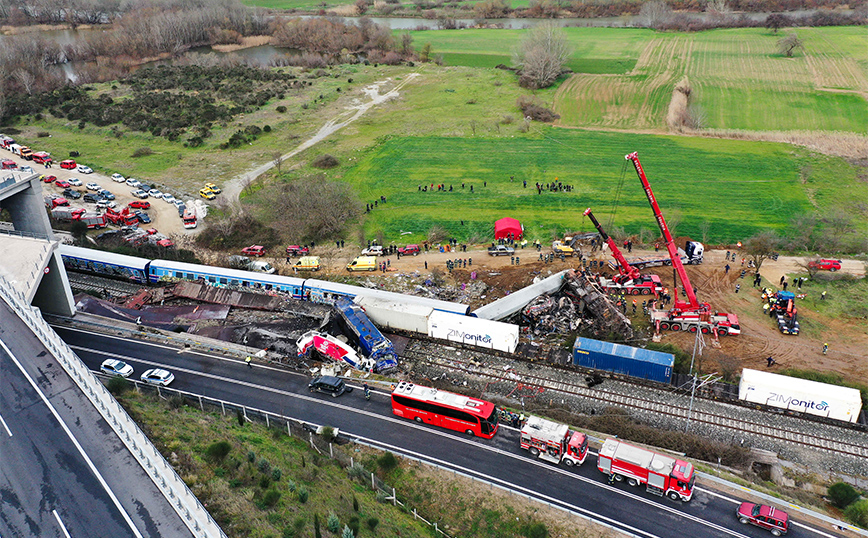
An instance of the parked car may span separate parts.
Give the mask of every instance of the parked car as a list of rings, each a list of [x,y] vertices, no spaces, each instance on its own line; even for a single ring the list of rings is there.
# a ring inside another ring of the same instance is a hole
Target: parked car
[[[78,173],[89,174],[93,173],[93,171],[90,167],[83,165],[78,165],[76,169]]]
[[[204,186],[214,194],[219,194],[223,191],[213,183],[207,183]]]
[[[100,201],[101,199],[99,196],[93,193],[86,193],[83,198],[84,203],[85,202],[92,203],[96,203]]]
[[[157,189],[153,188],[149,190],[148,191],[149,196],[153,197],[154,198],[162,198],[162,192]]]
[[[252,245],[242,249],[242,254],[249,256],[256,256],[261,257],[265,255],[265,247],[260,245]]]
[[[123,361],[112,359],[107,359],[102,364],[100,368],[101,371],[109,375],[117,375],[127,378],[133,373],[133,368]]]
[[[113,209],[117,207],[117,203],[116,202],[104,199],[100,199],[97,203],[97,208],[104,209],[108,208],[112,208]]]
[[[742,502],[736,512],[736,516],[742,524],[751,524],[769,530],[773,536],[780,536],[786,534],[788,530],[788,514],[783,511],[767,505],[762,505],[746,502]]]
[[[132,193],[133,196],[143,199],[145,199],[149,197],[148,193],[144,190],[138,189],[139,190],[134,190]]]
[[[119,183],[123,183],[127,180],[126,179],[125,177],[118,173],[114,173],[111,177],[112,180]]]
[[[170,194],[166,193],[164,193],[162,198],[165,202],[173,204],[175,200],[174,196]]]
[[[421,250],[419,244],[411,244],[404,247],[399,247],[398,252],[403,255],[417,255]]]
[[[382,256],[384,253],[383,247],[380,245],[373,245],[362,250],[361,254],[365,256]]]
[[[147,209],[149,209],[151,205],[149,201],[143,201],[138,200],[131,202],[128,204],[130,208]]]
[[[184,204],[179,204],[181,205],[177,205],[178,213],[180,218],[183,218],[184,213],[186,210],[186,205]]]
[[[66,188],[62,193],[64,197],[72,199],[79,199],[82,197],[82,193],[71,188]]]
[[[173,202],[175,206],[180,208],[182,206],[186,207],[184,203],[181,199],[177,199],[177,197]]]
[[[73,186],[82,186],[82,184],[83,184],[81,180],[77,178],[69,178],[67,181]]]
[[[77,168],[77,163],[73,160],[69,159],[71,160],[65,160],[61,161],[60,166],[63,169],[67,169],[72,170]]]
[[[216,196],[210,189],[204,188],[199,191],[200,196],[208,200],[212,200],[216,198]]]
[[[27,165],[19,167],[19,170],[24,173],[31,173],[31,174],[35,172],[32,166]]]
[[[87,190],[98,191],[102,189],[100,185],[95,182],[88,182],[85,186]]]
[[[39,178],[45,183],[51,183],[58,179],[57,178],[57,177],[53,175],[43,175]]]
[[[340,396],[342,394],[352,392],[352,387],[347,386],[343,380],[334,376],[319,376],[311,381],[309,384],[309,390],[312,392],[322,392],[329,393],[334,397]]]
[[[110,191],[106,189],[102,189],[98,191],[99,195],[108,200],[113,200],[115,199],[115,195]]]
[[[141,187],[141,183],[137,180],[133,178],[127,178],[125,182],[128,186],[135,188],[139,188]]]
[[[57,186],[65,189],[71,187],[71,184],[67,181],[62,179],[58,179],[54,182],[56,186]]]
[[[134,212],[140,223],[145,224],[147,224],[151,222],[151,220],[148,214],[143,211],[139,210],[138,210]]]
[[[162,369],[150,369],[142,374],[141,379],[144,382],[164,386],[169,385],[174,380],[175,376],[169,371]]]
[[[833,259],[821,259],[816,261],[811,261],[808,263],[808,267],[820,270],[828,270],[832,272],[839,271],[842,267],[842,261]]]
[[[286,255],[289,256],[300,256],[298,255],[304,256],[309,254],[309,248],[306,246],[295,245],[291,245],[286,248]]]

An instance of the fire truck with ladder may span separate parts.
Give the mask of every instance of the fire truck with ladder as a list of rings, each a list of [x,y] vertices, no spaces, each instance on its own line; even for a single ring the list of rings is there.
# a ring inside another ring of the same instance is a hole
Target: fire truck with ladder
[[[610,481],[626,481],[631,486],[645,485],[647,492],[660,496],[666,496],[673,500],[691,501],[695,480],[695,472],[692,464],[674,457],[624,443],[615,438],[609,438],[603,444],[598,455],[598,469],[610,476]]]
[[[637,268],[630,265],[619,250],[614,240],[608,236],[589,208],[582,213],[589,218],[598,231],[602,239],[609,247],[613,256],[617,261],[619,274],[610,279],[600,276],[595,279],[601,287],[609,293],[624,293],[630,295],[652,295],[657,296],[663,289],[660,277],[655,274],[641,274]]]
[[[567,425],[558,423],[540,417],[530,416],[521,430],[520,445],[522,449],[526,449],[533,455],[543,460],[558,464],[562,462],[569,467],[582,465],[588,453],[588,439],[585,434],[570,430]]]
[[[716,336],[741,334],[737,316],[733,314],[713,312],[709,303],[698,301],[673,239],[639,160],[637,151],[624,156],[633,163],[664,239],[674,269],[675,295],[672,308],[668,310],[651,308],[651,321],[657,330],[670,330],[677,331],[684,330],[694,333],[699,331],[705,334],[711,333]],[[677,283],[680,279],[687,301],[681,300],[677,291]]]

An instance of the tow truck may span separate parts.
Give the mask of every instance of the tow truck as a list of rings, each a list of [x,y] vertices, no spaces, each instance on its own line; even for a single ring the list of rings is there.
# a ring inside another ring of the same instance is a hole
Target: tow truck
[[[601,276],[596,277],[597,284],[609,293],[623,293],[631,295],[658,295],[664,290],[659,276],[655,274],[641,274],[638,269],[628,263],[618,248],[614,240],[608,236],[592,212],[590,207],[582,214],[588,217],[599,233],[602,239],[609,247],[613,256],[618,262],[617,268],[620,273],[611,280]]]
[[[558,464],[562,462],[569,467],[582,465],[588,453],[588,440],[585,434],[570,430],[567,425],[554,422],[540,417],[530,416],[521,430],[520,444],[521,448],[527,450],[533,455],[543,460]]]
[[[668,310],[657,309],[653,304],[650,311],[652,324],[656,327],[657,331],[664,330],[700,332],[717,336],[741,334],[737,315],[727,313],[713,312],[708,302],[699,303],[678,252],[674,241],[640,162],[637,151],[624,157],[633,163],[664,239],[675,274],[676,290],[672,308]],[[683,286],[683,291],[688,301],[681,300],[677,291],[677,283],[679,278]]]

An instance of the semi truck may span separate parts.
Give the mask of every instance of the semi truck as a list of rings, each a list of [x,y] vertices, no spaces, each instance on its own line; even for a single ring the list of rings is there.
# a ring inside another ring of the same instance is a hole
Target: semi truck
[[[522,427],[520,439],[520,445],[522,449],[528,450],[530,454],[542,460],[557,464],[563,463],[569,467],[581,465],[586,459],[588,452],[588,439],[585,434],[570,430],[568,425],[557,423],[540,417],[530,416]]]
[[[702,263],[704,259],[704,244],[697,242],[687,240],[684,250],[680,247],[677,248],[678,256],[684,265],[698,265]],[[643,257],[632,257],[625,260],[629,265],[638,269],[660,266],[672,266],[672,261],[666,253],[661,253],[661,255],[651,255]],[[613,265],[610,261],[610,266]]]
[[[603,444],[598,455],[598,470],[608,475],[611,481],[625,482],[634,487],[644,484],[647,492],[660,496],[666,496],[673,500],[691,501],[695,480],[695,472],[692,464],[674,457],[631,445],[610,437]]]

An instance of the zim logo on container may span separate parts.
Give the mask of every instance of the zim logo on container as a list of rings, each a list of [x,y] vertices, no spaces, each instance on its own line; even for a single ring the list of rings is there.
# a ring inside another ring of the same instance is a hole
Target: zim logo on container
[[[462,341],[472,341],[472,342],[488,344],[491,343],[491,335],[484,335],[467,333],[453,329],[450,329],[447,336],[447,339],[453,339],[453,337]]]
[[[787,406],[803,407],[806,409],[814,409],[820,411],[828,411],[829,405],[826,401],[817,402],[809,400],[801,400],[781,394],[773,393],[770,400],[780,402]]]

